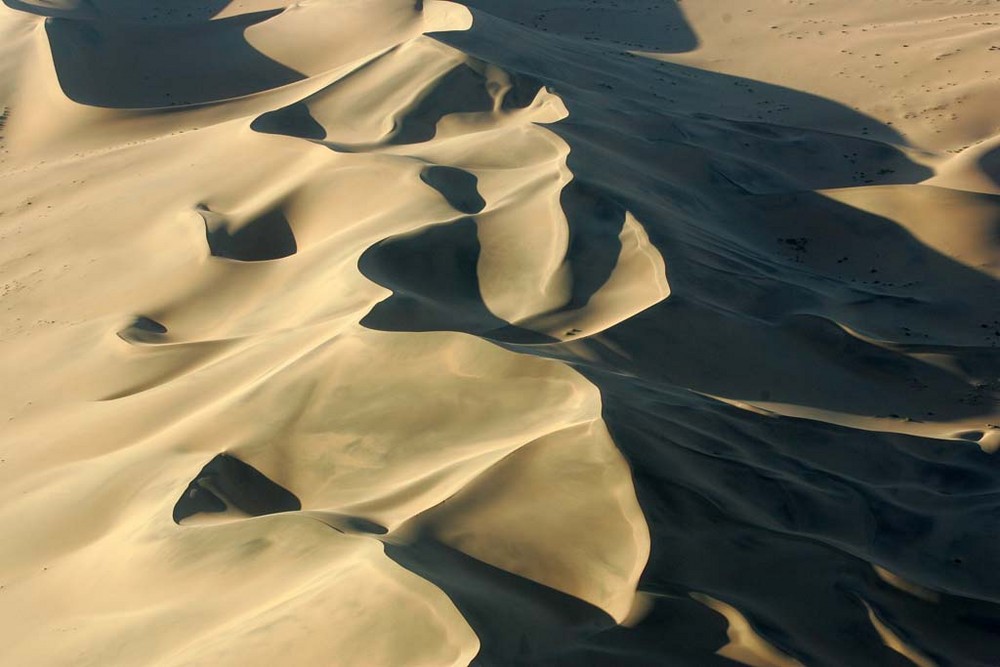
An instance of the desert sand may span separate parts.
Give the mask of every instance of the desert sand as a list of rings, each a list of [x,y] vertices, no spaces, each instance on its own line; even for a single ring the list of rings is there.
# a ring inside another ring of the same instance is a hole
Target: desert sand
[[[647,666],[994,666],[1000,664],[1000,119],[1000,4],[992,0],[619,0],[301,0],[2,0],[0,33],[0,665]]]

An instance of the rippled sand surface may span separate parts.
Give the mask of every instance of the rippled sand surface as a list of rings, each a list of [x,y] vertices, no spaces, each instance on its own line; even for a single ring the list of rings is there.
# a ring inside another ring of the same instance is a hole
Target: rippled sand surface
[[[672,1],[428,0],[2,0],[0,19],[0,660],[4,665],[643,666],[994,666],[1000,664],[1000,284],[1000,4],[983,0],[696,0]]]

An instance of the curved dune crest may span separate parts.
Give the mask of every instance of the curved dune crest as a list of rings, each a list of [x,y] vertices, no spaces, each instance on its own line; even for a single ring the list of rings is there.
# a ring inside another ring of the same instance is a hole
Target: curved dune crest
[[[1000,477],[1000,209],[994,105],[1000,86],[986,64],[1000,12],[981,3],[738,2],[346,0],[137,3],[120,0],[4,0],[0,13],[0,337],[5,375],[0,418],[0,662],[14,664],[270,664],[414,667],[477,665],[999,665],[1000,581],[996,572]]]
[[[729,627],[727,631],[729,643],[718,650],[718,654],[751,667],[801,667],[802,663],[784,654],[756,633],[743,615],[731,605],[701,593],[691,593],[692,597],[725,617]]]

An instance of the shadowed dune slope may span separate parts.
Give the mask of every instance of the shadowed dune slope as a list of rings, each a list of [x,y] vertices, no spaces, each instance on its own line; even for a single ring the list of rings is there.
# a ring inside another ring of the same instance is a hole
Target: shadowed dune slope
[[[392,0],[129,3],[112,0],[4,0],[0,17],[0,339],[6,381],[0,400],[0,664],[46,665],[637,666],[979,666],[1000,664],[1000,466],[1000,213],[995,106],[1000,80],[989,76],[1000,13],[987,3],[954,1],[538,2]]]
[[[264,56],[245,41],[244,31],[276,16],[280,12],[273,10],[207,22],[145,26],[140,24],[51,18],[46,21],[46,31],[60,85],[67,96],[75,102],[91,106],[125,108],[142,108],[203,103],[247,95],[293,82],[302,78],[301,74]],[[249,69],[254,76],[244,74]]]

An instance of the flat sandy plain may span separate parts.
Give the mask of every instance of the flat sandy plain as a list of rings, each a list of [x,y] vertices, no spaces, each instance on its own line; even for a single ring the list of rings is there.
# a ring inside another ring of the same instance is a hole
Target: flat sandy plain
[[[1000,131],[1000,3],[995,0],[468,0],[2,0],[0,29],[0,665],[583,666],[1000,666]]]

